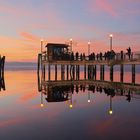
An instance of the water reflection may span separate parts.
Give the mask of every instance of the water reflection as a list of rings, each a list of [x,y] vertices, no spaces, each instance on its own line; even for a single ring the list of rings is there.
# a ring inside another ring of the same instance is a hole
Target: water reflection
[[[5,83],[4,76],[1,76],[0,79],[0,92],[2,90],[6,90],[5,85]]]
[[[109,100],[109,107],[108,112],[110,115],[113,114],[113,98],[116,96],[123,96],[127,102],[131,102],[132,100],[132,98],[137,98],[135,97],[139,96],[140,90],[140,85],[136,84],[131,84],[115,82],[101,81],[82,80],[77,80],[73,81],[69,80],[63,81],[65,80],[55,81],[46,81],[40,80],[39,75],[38,78],[38,89],[41,94],[41,107],[43,107],[44,106],[43,101],[43,96],[45,96],[45,98],[48,103],[51,102],[63,102],[68,101],[69,103],[69,107],[72,108],[73,108],[73,95],[75,94],[79,94],[82,92],[86,94],[87,94],[87,101],[89,104],[92,100],[91,99],[91,94],[98,93],[106,94],[108,96]]]

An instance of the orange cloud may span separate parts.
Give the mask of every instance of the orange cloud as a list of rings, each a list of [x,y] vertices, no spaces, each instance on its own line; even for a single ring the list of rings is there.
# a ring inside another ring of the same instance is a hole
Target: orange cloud
[[[15,118],[17,119],[12,119],[0,121],[0,128],[3,128],[8,127],[13,125],[17,125],[17,124],[22,122],[23,120],[24,119]]]
[[[27,41],[40,41],[40,38],[39,37],[27,32],[22,32],[20,33],[21,37],[25,38]]]

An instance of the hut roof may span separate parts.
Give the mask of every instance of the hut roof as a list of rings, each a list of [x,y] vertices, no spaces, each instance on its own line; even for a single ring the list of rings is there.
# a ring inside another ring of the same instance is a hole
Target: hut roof
[[[70,46],[66,44],[51,43],[48,43],[45,47],[49,48],[47,47],[53,47],[64,48],[68,48]]]

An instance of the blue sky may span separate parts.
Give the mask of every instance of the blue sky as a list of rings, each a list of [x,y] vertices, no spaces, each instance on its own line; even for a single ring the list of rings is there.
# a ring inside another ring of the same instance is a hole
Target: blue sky
[[[42,38],[49,42],[59,42],[64,43],[69,41],[69,38],[73,38],[75,44],[74,50],[81,52],[86,51],[87,42],[91,40],[91,50],[97,52],[104,51],[108,50],[109,46],[109,34],[112,33],[113,35],[113,43],[115,51],[125,50],[128,46],[132,46],[134,51],[139,51],[140,37],[140,27],[139,29],[140,21],[140,0],[75,0],[23,0],[25,1],[18,0],[0,0],[0,20],[1,18],[0,26],[1,30],[0,34],[0,38],[1,44],[0,43],[1,54],[7,56],[9,61],[36,61],[36,55],[39,51],[40,39]]]

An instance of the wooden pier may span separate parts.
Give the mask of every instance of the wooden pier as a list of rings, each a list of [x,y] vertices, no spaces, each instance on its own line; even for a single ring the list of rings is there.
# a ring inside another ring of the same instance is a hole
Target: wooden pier
[[[97,64],[100,68],[100,80],[104,81],[105,71],[105,66],[109,66],[110,68],[110,81],[113,81],[114,77],[114,68],[116,65],[120,66],[120,82],[123,82],[124,80],[124,66],[127,65],[131,65],[131,72],[132,78],[131,83],[135,84],[136,75],[135,73],[136,69],[136,65],[140,65],[140,57],[130,58],[132,59],[124,58],[126,59],[121,59],[117,57],[113,59],[107,60],[101,59],[103,60],[88,60],[88,57],[86,57],[87,59],[80,61],[82,60],[48,60],[47,55],[45,54],[39,54],[38,57],[38,73],[39,71],[40,67],[43,75],[45,76],[43,76],[45,79],[46,70],[47,68],[48,74],[48,79],[46,80],[50,81],[51,79],[51,67],[54,66],[55,66],[55,80],[57,80],[58,74],[58,66],[61,66],[61,80],[71,79],[72,80],[79,80],[80,78],[80,68],[81,66],[84,67],[84,79],[96,80],[97,74]]]
[[[4,90],[5,90],[5,86],[4,77],[4,70],[5,60],[5,56],[1,57],[0,55],[0,92],[2,88]]]

